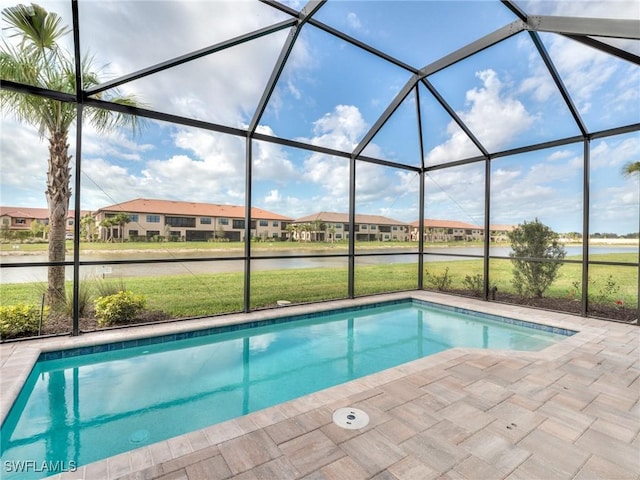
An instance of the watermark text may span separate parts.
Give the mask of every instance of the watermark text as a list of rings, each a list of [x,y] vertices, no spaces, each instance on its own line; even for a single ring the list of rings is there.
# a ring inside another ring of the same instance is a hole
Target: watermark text
[[[70,461],[47,461],[25,460],[4,460],[3,465],[4,471],[8,473],[56,473],[73,472],[77,471],[77,462],[72,460]]]

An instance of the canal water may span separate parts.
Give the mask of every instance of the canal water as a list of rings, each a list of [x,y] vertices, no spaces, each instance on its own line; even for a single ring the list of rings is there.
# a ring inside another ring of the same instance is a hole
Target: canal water
[[[242,251],[194,252],[177,252],[169,250],[163,251],[122,253],[122,252],[101,252],[97,254],[81,255],[81,261],[100,262],[118,260],[146,260],[173,258],[181,260],[174,263],[153,263],[118,265],[81,266],[81,278],[97,276],[103,278],[112,278],[161,275],[198,274],[241,272],[244,268],[244,260],[215,260],[203,262],[188,261],[192,258],[201,258],[214,255],[217,259],[237,257],[242,255]],[[290,269],[347,267],[347,258],[329,256],[336,254],[346,254],[346,250],[304,251],[298,249],[284,250],[257,251],[251,262],[251,271]],[[356,258],[356,265],[367,265],[417,262],[417,253],[415,249],[357,249],[356,253],[371,254],[375,255]],[[0,268],[0,284],[39,282],[46,281],[48,267],[26,266],[19,268]],[[427,255],[426,261],[446,261],[469,260],[464,255],[483,255],[483,247],[466,247],[426,248]],[[8,255],[0,258],[0,263],[6,264],[47,262],[47,255]],[[614,253],[638,253],[638,246],[594,246],[590,248],[590,255]],[[492,247],[490,252],[491,256],[509,256],[510,247]],[[582,254],[582,248],[578,246],[566,246],[567,257]],[[70,281],[73,277],[73,268],[66,268],[66,276]],[[286,258],[307,254],[319,255],[312,258]],[[285,258],[271,259],[259,256],[277,255]],[[66,260],[73,261],[70,254]]]

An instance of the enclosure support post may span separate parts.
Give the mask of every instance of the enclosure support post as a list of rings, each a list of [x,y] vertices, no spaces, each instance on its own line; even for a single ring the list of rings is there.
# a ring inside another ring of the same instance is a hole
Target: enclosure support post
[[[489,267],[490,245],[491,232],[490,227],[490,201],[491,169],[491,158],[487,157],[485,161],[485,191],[484,214],[484,228],[483,251],[483,300],[487,301],[489,298]],[[495,291],[492,300],[495,300]]]
[[[585,137],[584,144],[583,198],[583,218],[582,259],[582,274],[581,283],[582,287],[581,304],[581,315],[586,317],[588,313],[588,290],[589,268],[589,235],[590,229],[589,225],[590,207],[589,187],[590,175],[590,141]]]

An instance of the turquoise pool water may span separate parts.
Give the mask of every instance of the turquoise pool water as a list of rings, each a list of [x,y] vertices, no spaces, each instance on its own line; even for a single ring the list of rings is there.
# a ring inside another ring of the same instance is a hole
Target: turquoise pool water
[[[437,307],[423,302],[408,300],[366,308],[347,309],[334,313],[268,321],[253,325],[170,336],[45,354],[39,359],[2,427],[2,478],[39,478],[198,429],[457,346],[497,349],[540,350],[576,332],[532,325],[528,327],[506,323],[513,320]]]

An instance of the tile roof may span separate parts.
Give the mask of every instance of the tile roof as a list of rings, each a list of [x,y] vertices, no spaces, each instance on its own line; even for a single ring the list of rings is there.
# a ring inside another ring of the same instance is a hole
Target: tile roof
[[[327,212],[319,212],[307,216],[295,219],[292,223],[305,223],[317,220],[330,223],[349,223],[349,217],[347,213]],[[382,216],[362,214],[355,214],[355,224],[397,225],[407,225],[406,223],[401,221]]]
[[[0,216],[8,216],[14,218],[46,219],[49,217],[47,208],[18,207],[6,206],[0,206]],[[74,217],[74,210],[69,210],[68,214],[68,218]],[[81,211],[81,215],[91,212],[87,211]]]
[[[515,229],[517,225],[497,224],[494,224],[490,225],[490,230],[493,231],[511,231]]]
[[[457,221],[438,219],[424,219],[424,223],[425,227],[436,228],[452,228],[465,229],[484,230],[484,226]],[[501,224],[494,224],[490,225],[490,231],[511,231],[516,227],[515,225]],[[409,224],[418,229],[419,222],[417,220]]]
[[[99,209],[98,212],[150,213],[157,214],[188,216],[204,216],[238,218],[244,218],[245,214],[245,206],[215,204],[191,202],[139,198],[125,202],[105,207]],[[289,221],[292,220],[291,218],[255,207],[251,208],[251,217],[254,219],[265,219]]]
[[[424,226],[431,228],[448,228],[467,229],[482,230],[484,227],[472,224],[458,221],[438,219],[424,219]],[[419,226],[419,221],[417,220],[413,222],[410,224],[416,228]]]

